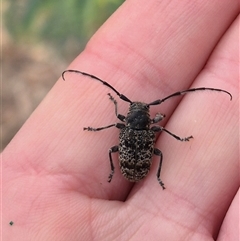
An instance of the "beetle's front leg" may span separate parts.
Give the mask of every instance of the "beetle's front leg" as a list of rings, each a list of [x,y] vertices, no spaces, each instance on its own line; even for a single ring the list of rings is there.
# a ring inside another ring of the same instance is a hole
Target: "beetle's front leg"
[[[165,115],[163,114],[157,113],[153,119],[151,120],[151,124],[153,124],[159,122],[165,118]]]
[[[110,93],[108,93],[109,97],[110,100],[114,103],[115,107],[115,113],[118,119],[119,119],[124,122],[125,122],[126,117],[124,115],[118,114],[118,109],[117,102]]]

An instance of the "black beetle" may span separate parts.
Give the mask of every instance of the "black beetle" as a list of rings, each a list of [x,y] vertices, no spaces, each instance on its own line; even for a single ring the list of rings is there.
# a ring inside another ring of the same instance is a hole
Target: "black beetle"
[[[122,175],[128,180],[132,182],[137,182],[144,178],[148,173],[152,164],[152,158],[153,154],[159,156],[160,160],[157,172],[157,179],[162,188],[165,189],[164,184],[160,178],[163,157],[161,151],[154,147],[155,141],[155,136],[157,132],[165,131],[179,141],[189,141],[193,136],[181,138],[162,127],[157,125],[151,126],[151,125],[159,122],[166,116],[163,114],[157,113],[155,117],[151,119],[150,117],[149,110],[150,106],[154,105],[158,105],[170,98],[191,92],[208,90],[213,91],[223,92],[229,95],[232,101],[232,95],[227,91],[220,89],[203,87],[184,90],[176,92],[162,99],[159,99],[147,104],[142,102],[133,102],[127,97],[119,92],[112,86],[108,83],[93,75],[76,70],[65,70],[62,75],[63,80],[65,80],[64,73],[71,72],[87,76],[99,81],[111,89],[123,100],[130,103],[129,112],[128,110],[127,117],[118,113],[117,102],[109,93],[110,100],[115,104],[115,113],[117,117],[123,123],[117,123],[102,127],[96,128],[88,127],[84,127],[84,130],[91,131],[98,131],[112,127],[116,127],[120,129],[119,140],[119,144],[110,148],[109,151],[109,155],[111,171],[107,182],[111,182],[114,172],[114,167],[112,159],[112,153],[119,152],[119,164]]]

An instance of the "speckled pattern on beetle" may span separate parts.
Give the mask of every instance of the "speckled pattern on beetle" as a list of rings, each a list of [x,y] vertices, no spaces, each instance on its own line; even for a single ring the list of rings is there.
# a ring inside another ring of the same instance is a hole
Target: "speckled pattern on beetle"
[[[232,96],[228,91],[220,89],[204,87],[189,89],[176,92],[162,99],[159,99],[147,104],[142,102],[133,102],[127,97],[119,92],[112,86],[108,83],[93,75],[76,70],[65,70],[62,74],[63,81],[65,73],[70,72],[87,76],[100,82],[112,90],[124,101],[130,103],[129,111],[126,117],[118,113],[117,101],[109,93],[110,100],[115,104],[115,113],[117,117],[123,123],[117,123],[102,127],[97,128],[89,127],[84,127],[84,130],[91,131],[98,131],[113,127],[120,129],[119,140],[119,144],[109,149],[109,157],[111,169],[111,172],[109,176],[108,182],[111,182],[114,172],[115,167],[113,166],[112,153],[119,152],[119,164],[122,175],[131,182],[137,182],[146,177],[151,167],[153,154],[159,156],[159,164],[157,172],[157,179],[162,188],[165,189],[164,184],[160,178],[163,156],[161,151],[154,147],[156,133],[164,131],[179,141],[189,141],[193,136],[182,138],[172,133],[163,127],[157,125],[151,126],[151,125],[159,122],[166,116],[163,114],[157,113],[153,119],[150,118],[149,109],[151,105],[158,105],[173,97],[183,95],[190,92],[207,90],[212,91],[216,91],[225,93],[229,95],[232,101]]]

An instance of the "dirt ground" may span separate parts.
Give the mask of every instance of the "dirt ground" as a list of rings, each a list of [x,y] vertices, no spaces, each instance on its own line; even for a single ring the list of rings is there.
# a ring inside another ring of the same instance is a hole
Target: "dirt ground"
[[[2,89],[2,94],[1,98],[2,102],[1,115],[2,115],[1,138],[1,151],[3,150],[23,124],[54,84],[68,64],[67,62],[59,58],[48,46],[33,44],[21,44],[17,43],[8,35],[7,31],[3,31],[2,44],[2,73],[1,77]]]

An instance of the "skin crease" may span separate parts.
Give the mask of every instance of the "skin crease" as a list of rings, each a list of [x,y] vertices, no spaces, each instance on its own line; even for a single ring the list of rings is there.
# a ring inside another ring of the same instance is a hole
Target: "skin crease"
[[[238,1],[157,1],[129,0],[124,3],[91,39],[86,48],[67,69],[77,69],[95,75],[111,84],[119,91],[132,100],[150,102],[180,90],[199,87],[211,87],[225,89],[233,95],[233,101],[224,93],[204,91],[170,99],[161,105],[150,108],[152,117],[159,111],[167,116],[160,124],[172,132],[182,137],[193,135],[194,139],[188,142],[180,142],[163,132],[156,141],[156,145],[163,153],[163,162],[161,178],[167,188],[163,191],[156,179],[158,158],[153,157],[153,164],[147,177],[139,183],[133,184],[124,179],[120,173],[117,161],[117,154],[113,155],[115,171],[111,184],[106,181],[110,171],[108,156],[108,148],[118,144],[118,130],[114,128],[98,132],[84,132],[82,128],[88,126],[99,127],[117,122],[114,112],[114,107],[106,94],[110,92],[118,101],[120,114],[126,114],[128,106],[117,98],[110,90],[99,83],[86,77],[72,74],[66,75],[66,82],[60,78],[46,97],[2,153],[2,215],[2,240],[176,240],[238,240],[238,233],[239,177],[238,137],[239,65],[239,15]],[[11,220],[14,224],[9,226]]]

